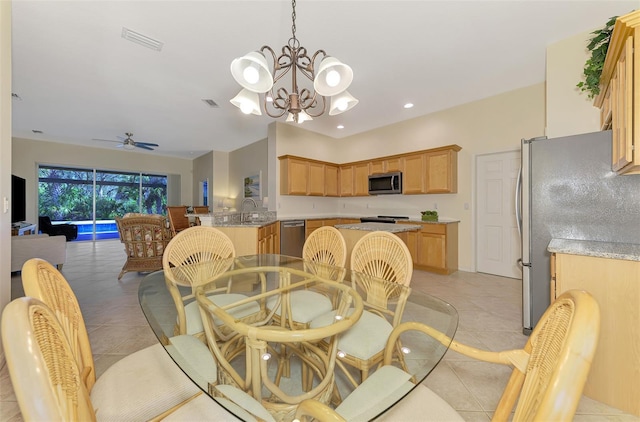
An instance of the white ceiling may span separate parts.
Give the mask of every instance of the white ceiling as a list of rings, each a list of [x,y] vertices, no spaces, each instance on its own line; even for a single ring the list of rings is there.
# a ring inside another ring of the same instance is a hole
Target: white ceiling
[[[241,90],[228,71],[231,60],[268,44],[278,52],[291,36],[291,5],[289,1],[156,1],[47,1],[13,0],[13,90],[22,100],[13,100],[13,136],[113,149],[116,144],[91,140],[95,138],[114,139],[132,131],[134,140],[161,144],[152,154],[194,158],[210,150],[231,151],[266,137],[270,116],[244,115],[228,101]],[[354,109],[337,116],[321,116],[302,127],[336,139],[544,81],[546,46],[573,35],[601,27],[609,17],[628,13],[640,6],[640,0],[562,1],[515,0],[511,1],[351,1],[299,0],[296,7],[297,39],[312,53],[320,49],[352,66],[355,78],[348,91],[361,101]],[[165,43],[160,53],[121,38],[123,26]],[[220,108],[210,108],[201,99],[213,99]],[[416,106],[407,110],[402,107],[408,101]]]

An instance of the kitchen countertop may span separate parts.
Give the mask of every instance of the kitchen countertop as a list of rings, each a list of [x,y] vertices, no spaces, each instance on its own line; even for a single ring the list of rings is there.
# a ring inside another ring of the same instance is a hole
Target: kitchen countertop
[[[393,233],[396,233],[412,231],[417,231],[421,229],[420,225],[403,224],[383,223],[359,223],[357,224],[341,224],[334,226],[338,229],[345,229],[367,231],[385,231]]]
[[[619,243],[595,241],[564,239],[552,239],[547,248],[549,252],[597,257],[623,260],[640,261],[640,244]]]

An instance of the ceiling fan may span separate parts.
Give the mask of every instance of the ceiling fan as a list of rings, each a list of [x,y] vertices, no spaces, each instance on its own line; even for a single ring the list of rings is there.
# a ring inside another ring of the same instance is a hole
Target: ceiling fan
[[[112,142],[119,143],[118,148],[122,148],[132,150],[130,149],[139,148],[153,151],[154,149],[153,147],[158,147],[159,145],[155,143],[141,142],[137,142],[132,139],[133,133],[125,133],[126,137],[117,136],[120,141],[101,139],[92,139],[98,141]]]

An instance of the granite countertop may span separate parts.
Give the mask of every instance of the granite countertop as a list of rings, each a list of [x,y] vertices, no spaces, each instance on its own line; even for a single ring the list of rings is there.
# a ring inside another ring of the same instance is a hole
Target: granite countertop
[[[597,257],[623,260],[640,261],[640,244],[620,243],[581,240],[563,239],[552,239],[547,248],[549,252]]]
[[[409,218],[409,220],[400,220],[396,222],[405,222],[427,224],[447,224],[458,223],[461,221],[460,220],[445,218],[440,218],[436,221],[424,221],[419,218]]]
[[[421,229],[420,225],[403,224],[383,223],[359,223],[357,224],[342,224],[334,226],[338,229],[346,229],[366,231],[385,231],[393,233],[396,233],[412,231],[417,231]]]

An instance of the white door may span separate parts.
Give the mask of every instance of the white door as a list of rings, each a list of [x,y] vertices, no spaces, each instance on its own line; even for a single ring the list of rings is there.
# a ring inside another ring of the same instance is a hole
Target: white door
[[[515,209],[515,196],[516,182],[520,165],[520,151],[506,152],[477,156],[476,169],[477,197],[477,243],[476,248],[477,254],[477,271],[513,278],[521,278],[522,272],[517,262],[521,254],[520,236],[517,227]]]

